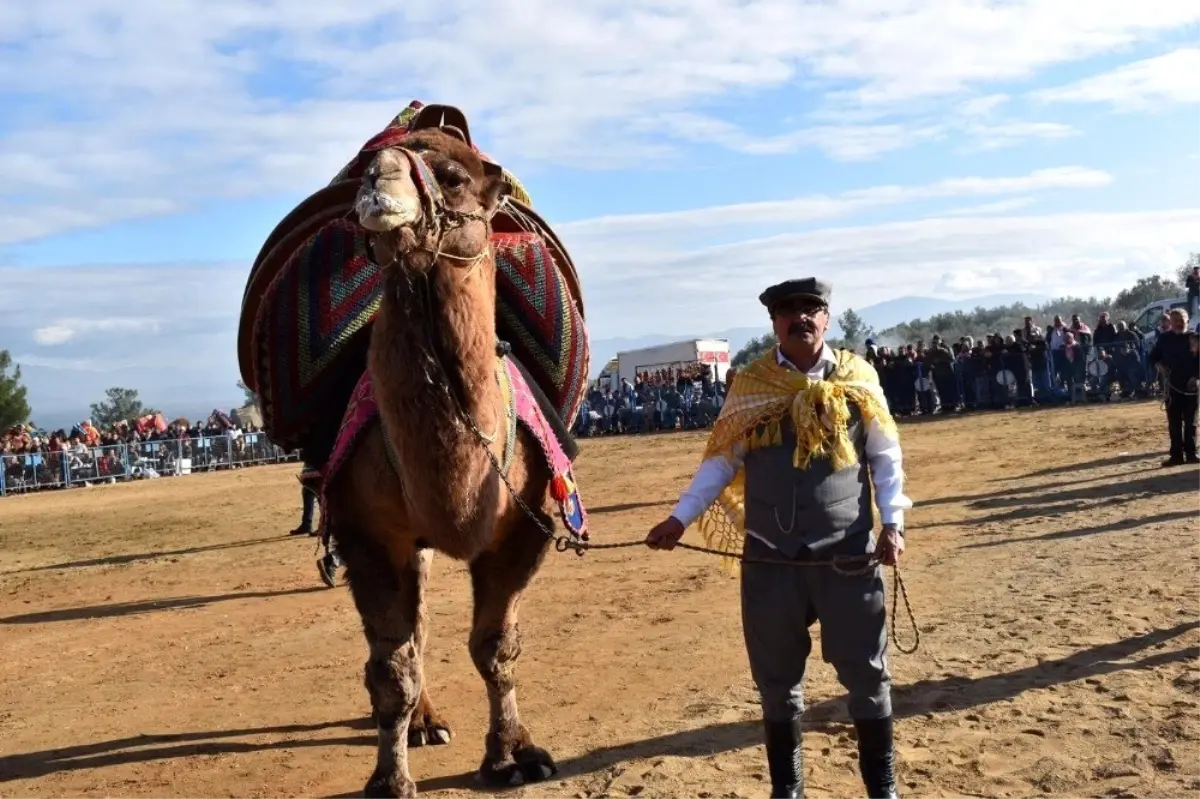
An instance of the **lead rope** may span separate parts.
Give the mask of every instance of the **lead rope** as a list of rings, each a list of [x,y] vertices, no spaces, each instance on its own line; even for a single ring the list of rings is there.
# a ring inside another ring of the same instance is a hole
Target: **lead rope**
[[[476,268],[490,253],[490,220],[479,214],[449,211],[440,203],[435,203],[437,213],[436,228],[439,243],[433,252],[435,268],[444,258],[466,263],[464,281],[474,273]],[[556,535],[524,500],[508,478],[507,471],[490,447],[496,436],[483,433],[455,393],[449,390],[448,381],[442,380],[442,388],[456,406],[464,422],[480,442],[493,468],[518,506],[560,553],[573,549],[580,558],[589,550],[630,548],[644,545],[643,540],[600,544],[581,539],[576,535]],[[678,542],[679,548],[722,557],[733,557],[740,562],[767,565],[785,565],[797,567],[829,567],[842,576],[863,576],[880,564],[874,553],[862,556],[809,561],[751,558],[739,554],[734,556],[722,551]],[[899,566],[893,567],[893,590],[890,632],[891,641],[901,653],[912,654],[920,647],[920,633]],[[489,244],[477,255],[469,257],[453,256],[441,251],[441,237],[449,229],[460,227],[468,220],[482,221],[488,234]],[[902,596],[914,636],[912,649],[906,649],[899,643],[895,630],[895,620],[898,604],[898,594]],[[427,360],[435,364],[445,378],[446,373],[433,340],[432,331],[428,331],[429,345]],[[432,303],[431,288],[426,274],[426,303]],[[498,344],[498,353],[504,348]],[[433,382],[427,371],[426,378]]]
[[[739,554],[734,555],[720,550],[679,542],[674,546],[678,548],[715,556],[732,558],[742,563],[796,567],[828,567],[841,576],[849,577],[866,575],[880,564],[874,553],[858,556],[841,557],[832,559],[801,561],[778,558],[756,558]],[[920,647],[920,631],[899,564],[892,566],[893,574],[892,605],[889,626],[890,638],[894,646],[903,654],[914,654]],[[597,543],[574,540],[566,536],[555,536],[539,523],[544,533],[554,540],[556,550],[560,552],[575,551],[580,557],[590,550],[606,550],[630,548],[644,545],[644,541],[632,541],[608,543]],[[900,643],[896,631],[898,604],[902,597],[913,638],[913,644],[908,649]]]

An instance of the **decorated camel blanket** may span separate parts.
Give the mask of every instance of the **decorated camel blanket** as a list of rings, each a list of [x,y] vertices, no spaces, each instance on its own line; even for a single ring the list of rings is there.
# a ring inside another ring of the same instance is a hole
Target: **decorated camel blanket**
[[[499,375],[508,415],[532,435],[551,472],[550,495],[557,506],[559,517],[570,532],[584,540],[588,539],[587,516],[573,473],[571,459],[539,404],[520,367],[510,355],[500,358],[501,371]],[[320,474],[321,533],[324,533],[327,489],[349,460],[365,433],[380,421],[370,373],[365,371],[355,386],[346,409],[331,456]],[[515,432],[515,428],[508,431],[506,448],[511,447]],[[501,468],[508,468],[507,455]]]
[[[265,431],[285,450],[309,450],[316,430],[325,430],[332,441],[331,423],[342,416],[364,373],[370,329],[379,309],[382,279],[379,267],[371,259],[367,232],[359,226],[350,206],[363,172],[378,150],[399,144],[421,124],[429,124],[426,112],[437,111],[437,121],[466,129],[466,121],[456,109],[413,102],[378,135],[371,138],[330,184],[306,199],[279,223],[263,245],[247,280],[238,334],[239,363],[244,383],[257,394]],[[492,248],[496,258],[496,321],[498,337],[510,343],[513,352],[561,421],[575,418],[586,391],[589,363],[589,347],[579,280],[569,254],[550,227],[533,210],[526,190],[512,174],[502,171],[514,194],[493,218]]]

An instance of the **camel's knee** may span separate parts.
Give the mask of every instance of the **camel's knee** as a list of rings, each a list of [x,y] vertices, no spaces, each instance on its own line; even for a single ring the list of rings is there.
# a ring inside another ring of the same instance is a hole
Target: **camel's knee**
[[[391,651],[373,651],[366,664],[365,673],[365,683],[381,725],[388,725],[400,719],[408,718],[416,707],[422,690],[422,672],[415,645],[411,643],[406,644]]]
[[[502,690],[509,690],[515,686],[514,667],[521,653],[521,639],[519,627],[514,625],[498,629],[480,630],[472,634],[469,645],[471,657],[481,676],[491,685]]]

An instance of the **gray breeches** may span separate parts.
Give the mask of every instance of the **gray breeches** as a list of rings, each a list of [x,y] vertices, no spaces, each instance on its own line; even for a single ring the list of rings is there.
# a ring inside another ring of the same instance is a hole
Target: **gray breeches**
[[[752,674],[761,697],[764,720],[781,721],[799,717],[803,711],[802,684],[811,644],[808,626],[820,619],[822,658],[832,665],[849,695],[849,711],[852,719],[877,719],[891,715],[890,676],[888,672],[885,591],[879,567],[863,576],[842,576],[828,567],[802,567],[742,563],[741,592],[743,631]],[[745,556],[759,558],[781,558],[780,554],[752,536],[746,536]]]

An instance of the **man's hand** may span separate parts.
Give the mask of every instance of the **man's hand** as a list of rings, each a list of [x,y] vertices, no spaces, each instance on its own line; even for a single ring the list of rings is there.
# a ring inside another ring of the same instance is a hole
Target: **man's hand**
[[[672,516],[671,516],[651,529],[645,540],[646,545],[652,549],[672,550],[683,535],[686,529],[682,523]]]
[[[883,526],[881,533],[876,546],[876,553],[883,565],[894,566],[898,564],[900,554],[904,551],[905,545],[903,537],[896,524],[888,524]]]

